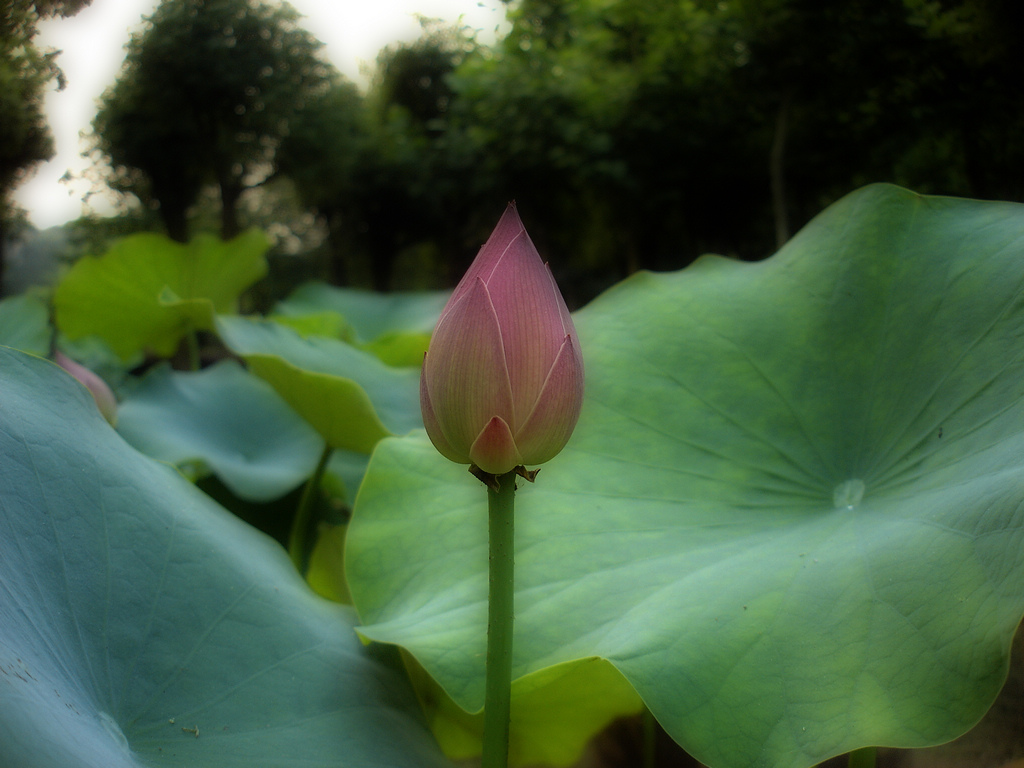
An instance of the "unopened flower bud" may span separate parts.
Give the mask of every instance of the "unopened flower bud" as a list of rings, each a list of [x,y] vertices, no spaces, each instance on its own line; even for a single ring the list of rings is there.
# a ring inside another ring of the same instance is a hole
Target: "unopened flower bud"
[[[117,416],[117,405],[115,396],[110,388],[103,379],[91,370],[72,360],[58,350],[55,355],[55,362],[85,386],[91,393],[102,415],[112,426],[116,426]]]
[[[502,475],[520,466],[546,463],[563,449],[576,424],[583,400],[584,368],[579,342],[570,314],[548,266],[544,264],[521,222],[514,204],[510,205],[442,311],[425,357],[421,377],[421,407],[428,436],[441,454],[455,462],[473,465],[487,474]]]

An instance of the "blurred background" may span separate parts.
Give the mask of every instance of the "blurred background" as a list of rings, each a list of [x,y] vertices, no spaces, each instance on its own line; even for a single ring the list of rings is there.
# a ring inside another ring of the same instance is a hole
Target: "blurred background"
[[[182,242],[202,231],[228,238],[253,225],[274,237],[271,275],[256,290],[257,309],[310,278],[385,291],[454,285],[511,198],[574,308],[637,269],[676,270],[707,251],[753,260],[768,256],[827,204],[865,183],[888,180],[920,192],[1024,201],[1024,63],[1015,53],[1024,7],[1010,0],[493,0],[426,0],[411,8],[381,1],[375,16],[360,14],[361,0],[285,3],[268,0],[0,0],[0,296],[55,278],[61,267],[134,231],[158,231]],[[101,84],[78,111],[59,109],[60,99],[100,76]],[[404,23],[400,38],[388,21]]]

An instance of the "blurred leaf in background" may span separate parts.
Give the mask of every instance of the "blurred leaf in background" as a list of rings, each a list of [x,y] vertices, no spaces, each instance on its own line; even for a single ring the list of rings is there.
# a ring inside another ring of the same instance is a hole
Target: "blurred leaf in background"
[[[102,257],[80,259],[63,278],[54,295],[55,319],[60,330],[72,340],[93,334],[102,337],[123,360],[143,350],[165,357],[172,356],[183,338],[199,330],[212,330],[214,314],[236,311],[239,295],[266,273],[267,236],[254,229],[225,242],[211,235],[200,235],[184,245],[157,234],[139,234],[119,240]]]
[[[440,312],[450,295],[448,291],[422,292],[395,292],[384,294],[359,289],[335,287],[322,283],[309,283],[296,290],[274,307],[274,317],[298,328],[304,320],[311,328],[320,322],[328,333],[335,328],[328,318],[337,317],[336,324],[343,326],[342,339],[374,354],[390,365],[403,366],[420,366],[432,332]]]

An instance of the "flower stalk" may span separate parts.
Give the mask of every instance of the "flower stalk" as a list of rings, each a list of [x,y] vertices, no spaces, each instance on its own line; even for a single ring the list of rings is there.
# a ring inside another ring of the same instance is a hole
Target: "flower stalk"
[[[510,719],[510,700],[514,618],[514,500],[516,485],[516,471],[494,477],[495,484],[488,485],[489,535],[489,589],[484,720],[481,768],[506,768],[508,761],[508,750]]]
[[[517,474],[532,483],[538,471],[525,466],[545,463],[559,453],[569,440],[581,411],[584,388],[584,369],[579,340],[569,312],[548,266],[544,263],[525,230],[514,204],[510,204],[442,311],[424,358],[420,382],[421,409],[427,435],[440,454],[454,462],[469,465],[470,471],[487,486],[489,517],[489,591],[482,768],[506,768],[508,759],[514,608],[514,499]]]
[[[289,538],[288,551],[291,559],[299,573],[305,575],[314,544],[312,533],[313,512],[318,499],[322,478],[334,449],[329,445],[325,444],[316,468],[304,487],[293,520]]]

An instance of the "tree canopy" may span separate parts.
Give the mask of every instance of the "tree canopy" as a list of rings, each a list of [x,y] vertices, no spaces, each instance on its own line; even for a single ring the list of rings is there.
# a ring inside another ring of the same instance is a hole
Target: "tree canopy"
[[[158,207],[170,235],[182,241],[187,235],[186,212],[205,183],[216,184],[220,192],[223,237],[231,237],[239,231],[236,204],[245,188],[271,176],[277,148],[298,111],[328,87],[334,75],[333,68],[321,57],[321,43],[298,25],[299,15],[290,5],[238,0],[165,0],[129,44],[124,69],[117,82],[105,93],[93,126],[99,145],[115,167],[114,183]]]
[[[42,17],[74,15],[91,0],[6,0],[0,7],[0,295],[3,287],[3,242],[15,215],[15,209],[9,197],[10,193],[35,165],[53,156],[53,141],[44,112],[44,99],[47,87],[55,80],[60,89],[64,84],[64,76],[56,63],[57,51],[41,51],[35,43],[38,22]]]
[[[542,252],[550,254],[571,302],[582,303],[608,284],[639,268],[675,269],[707,251],[757,258],[766,256],[823,206],[864,183],[888,180],[923,192],[1024,200],[1023,106],[1016,94],[1023,70],[1010,42],[1023,12],[1007,0],[853,0],[835,6],[804,0],[526,0],[509,5],[509,32],[492,44],[482,44],[471,30],[426,23],[422,39],[383,50],[365,96],[320,60],[318,42],[300,29],[289,7],[273,10],[240,0],[166,0],[130,48],[125,73],[107,95],[95,127],[125,186],[158,203],[170,231],[181,231],[185,210],[203,184],[218,184],[227,214],[244,185],[278,175],[293,180],[300,204],[317,215],[330,233],[332,278],[387,289],[414,264],[446,283],[464,267],[509,199],[516,199]]]

